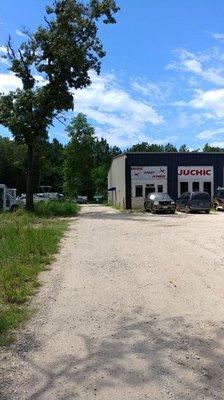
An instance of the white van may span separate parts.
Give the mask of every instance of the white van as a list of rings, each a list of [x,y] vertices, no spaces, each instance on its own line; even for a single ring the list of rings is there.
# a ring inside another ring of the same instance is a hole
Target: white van
[[[8,191],[7,186],[3,184],[0,184],[0,212],[8,211],[12,211],[19,207],[19,205],[18,200],[11,195]]]

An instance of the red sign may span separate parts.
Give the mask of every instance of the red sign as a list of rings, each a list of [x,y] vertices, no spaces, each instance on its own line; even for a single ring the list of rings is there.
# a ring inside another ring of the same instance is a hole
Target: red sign
[[[191,168],[187,169],[188,168],[182,168],[184,169],[179,169],[178,174],[180,176],[211,176],[212,174],[212,169],[204,169],[198,168],[200,169],[194,168],[195,169]]]

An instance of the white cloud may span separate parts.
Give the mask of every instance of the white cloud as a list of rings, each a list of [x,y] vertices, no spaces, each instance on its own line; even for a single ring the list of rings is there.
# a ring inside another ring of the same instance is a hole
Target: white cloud
[[[7,47],[5,46],[0,46],[0,52],[4,54],[7,54]]]
[[[13,74],[5,73],[0,73],[0,93],[7,93],[16,89],[22,87],[21,80],[14,75]]]
[[[187,71],[193,72],[197,74],[201,74],[202,73],[202,69],[201,64],[198,60],[194,59],[185,59],[187,60],[183,60],[183,64]]]
[[[16,33],[18,36],[25,37],[26,36],[20,29],[16,29]]]
[[[179,71],[183,71],[194,74],[204,80],[212,83],[219,86],[224,86],[224,69],[219,64],[220,61],[223,60],[223,54],[216,49],[213,50],[209,55],[205,53],[195,54],[184,49],[174,50],[174,53],[178,59],[168,64],[166,68],[169,69]],[[209,65],[209,64],[213,58],[214,65]]]
[[[222,134],[224,134],[224,126],[223,128],[213,129],[208,129],[201,132],[197,135],[197,139],[198,138],[203,140],[204,139],[210,139],[217,135]]]
[[[157,99],[161,99],[164,97],[164,93],[161,89],[159,85],[152,82],[141,82],[138,80],[133,80],[131,84],[132,89],[144,96],[149,97],[153,96],[154,97]]]
[[[163,122],[163,118],[148,102],[135,98],[126,90],[120,85],[114,74],[103,74],[98,77],[95,73],[91,73],[92,85],[85,89],[74,92],[75,106],[75,111],[84,113],[96,123],[97,127],[97,134],[106,137],[112,143],[116,143],[121,146],[127,146],[135,141],[150,140],[145,131],[150,125],[156,126]]]
[[[209,112],[218,117],[219,118],[223,118],[224,116],[224,89],[213,89],[215,90],[201,91],[203,90],[197,91],[197,96],[188,103],[191,107],[198,109],[204,109]]]
[[[224,40],[224,34],[222,33],[215,33],[211,35],[213,36],[212,37],[218,40]]]
[[[9,91],[13,91],[17,89],[18,88],[22,88],[22,84],[20,79],[16,77],[13,73],[0,73],[0,93],[8,93]],[[44,86],[46,83],[46,81],[42,76],[38,75],[34,75],[34,77],[36,81],[36,85],[39,87]]]

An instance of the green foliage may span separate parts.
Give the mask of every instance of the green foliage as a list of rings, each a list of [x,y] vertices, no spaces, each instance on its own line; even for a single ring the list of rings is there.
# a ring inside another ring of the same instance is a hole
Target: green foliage
[[[76,203],[67,201],[61,201],[51,200],[53,201],[41,202],[40,202],[36,204],[35,205],[34,211],[36,216],[43,217],[68,217],[76,215],[79,209],[79,207]]]
[[[70,137],[70,141],[66,148],[64,170],[64,188],[66,193],[71,197],[79,195],[87,195],[89,200],[92,200],[95,193],[103,194],[106,198],[107,192],[107,176],[113,155],[114,156],[121,153],[120,149],[116,147],[111,148],[105,139],[98,140],[95,136],[94,128],[87,122],[86,116],[82,114],[78,114],[76,118],[74,118],[67,130]]]
[[[211,146],[207,143],[207,145],[206,143],[203,149],[203,152],[224,152],[224,149],[219,147]]]
[[[39,192],[39,185],[48,185],[52,186],[52,191],[61,192],[63,188],[63,173],[64,151],[64,146],[59,143],[57,139],[53,139],[52,143],[45,140],[41,141],[38,145],[38,150],[35,155],[34,159],[33,176],[34,174],[33,185],[34,192]],[[26,189],[26,167],[27,161],[26,146],[24,145],[0,136],[0,183],[5,183],[7,187],[16,188],[19,194],[24,193]]]
[[[179,152],[189,152],[190,151],[186,145],[185,144],[181,146],[180,145]]]
[[[91,176],[91,171],[94,166],[94,159],[93,155],[94,143],[94,130],[92,126],[88,124],[86,117],[82,114],[78,114],[78,116],[72,120],[71,125],[66,129],[70,137],[70,141],[66,149],[65,170],[65,183],[64,185],[66,193],[71,197],[79,195],[86,195],[90,198],[93,198],[94,194],[94,188]]]
[[[38,280],[38,273],[52,260],[52,254],[56,253],[60,239],[68,224],[63,220],[49,219],[39,218],[32,214],[20,210],[12,214],[1,214],[0,219],[0,252],[1,256],[0,265],[0,343],[4,343],[6,339],[5,335],[7,330],[16,326],[23,321],[28,314],[27,307],[27,301],[29,297],[39,285]]]
[[[169,143],[168,144],[164,146],[164,151],[167,152],[177,152],[177,151],[176,147]]]
[[[25,172],[26,168],[26,149],[24,145],[18,144],[16,142],[0,136],[0,183],[3,183],[12,188],[17,188],[19,192],[23,192],[25,190],[26,178]]]
[[[147,143],[149,142],[144,142],[134,145],[129,149],[126,150],[129,152],[164,152],[164,147],[163,145],[151,144]]]

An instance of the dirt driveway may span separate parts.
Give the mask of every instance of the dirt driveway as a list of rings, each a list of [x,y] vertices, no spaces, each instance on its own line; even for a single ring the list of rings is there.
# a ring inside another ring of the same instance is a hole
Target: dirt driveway
[[[73,221],[69,232],[63,242],[62,250],[51,270],[42,275],[44,284],[34,302],[34,306],[39,305],[39,310],[26,326],[25,331],[19,333],[17,342],[9,351],[1,353],[0,359],[2,390],[0,398],[14,400],[70,399],[91,400],[165,400],[170,399],[181,400],[224,399],[224,214],[202,215],[188,215],[180,214],[173,216],[141,214],[121,214],[107,207],[97,206],[84,206],[81,215]]]

